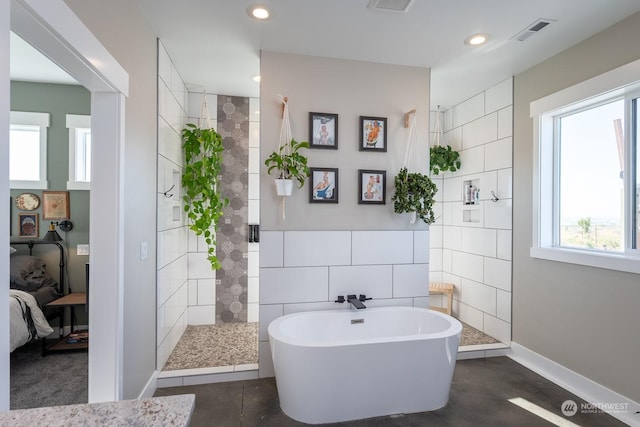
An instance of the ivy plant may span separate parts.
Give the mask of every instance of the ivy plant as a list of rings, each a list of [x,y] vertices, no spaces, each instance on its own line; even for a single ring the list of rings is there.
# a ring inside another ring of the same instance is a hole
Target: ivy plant
[[[420,173],[408,173],[406,166],[400,170],[398,174],[394,179],[395,193],[392,198],[395,213],[410,213],[415,212],[418,217],[427,224],[432,224],[435,220],[433,206],[435,202],[434,197],[437,191],[437,187],[429,177]]]
[[[229,200],[221,196],[219,189],[219,177],[221,172],[223,147],[221,136],[213,129],[202,129],[193,124],[187,124],[182,131],[182,144],[185,157],[185,164],[182,178],[184,209],[190,221],[189,227],[199,236],[203,235],[208,248],[208,258],[213,269],[218,269],[222,266],[215,254],[217,224]]]
[[[460,154],[448,145],[446,146],[435,145],[430,148],[430,170],[436,175],[438,175],[440,171],[448,171],[455,172],[461,167]]]
[[[289,144],[290,154],[285,154],[287,147],[286,145],[281,146],[277,151],[272,152],[270,156],[264,161],[269,175],[274,169],[279,172],[278,179],[292,179],[298,181],[298,187],[301,188],[304,184],[306,180],[310,175],[310,170],[307,164],[308,158],[298,152],[303,148],[309,148],[309,143],[305,141],[296,142],[293,138]]]

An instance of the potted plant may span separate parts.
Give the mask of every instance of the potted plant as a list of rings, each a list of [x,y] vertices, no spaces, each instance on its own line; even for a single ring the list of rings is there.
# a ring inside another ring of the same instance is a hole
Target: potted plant
[[[435,221],[433,206],[435,202],[434,197],[437,191],[437,187],[429,177],[420,173],[408,173],[407,168],[403,167],[394,179],[395,193],[392,198],[394,205],[394,212],[399,213],[413,213],[428,225]]]
[[[430,147],[430,170],[436,175],[438,175],[440,171],[449,171],[454,172],[459,169],[461,165],[459,153],[451,148],[451,146],[434,145]]]
[[[184,209],[190,221],[189,227],[199,236],[203,235],[208,247],[208,257],[213,269],[218,269],[222,266],[215,254],[217,223],[228,203],[228,199],[223,198],[219,190],[219,176],[221,171],[223,147],[221,136],[213,129],[202,129],[193,124],[187,124],[182,131],[183,148],[185,156],[185,163],[182,178]]]
[[[287,196],[291,195],[294,180],[298,182],[300,189],[310,175],[310,171],[307,165],[307,158],[298,151],[303,148],[309,148],[309,143],[305,141],[296,142],[293,138],[289,144],[281,146],[277,151],[272,152],[270,156],[264,161],[269,175],[274,169],[278,171],[278,175],[276,179],[276,188],[279,196]]]

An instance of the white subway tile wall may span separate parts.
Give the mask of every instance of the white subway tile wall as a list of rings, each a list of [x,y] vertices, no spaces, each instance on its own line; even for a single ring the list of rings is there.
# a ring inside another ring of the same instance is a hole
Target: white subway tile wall
[[[429,264],[431,280],[437,279],[455,284],[453,312],[459,319],[505,343],[510,343],[511,314],[512,180],[513,80],[510,78],[443,112],[444,142],[460,152],[462,165],[460,171],[443,173],[434,179],[440,194],[436,204],[441,216],[431,227],[431,255]],[[462,200],[464,181],[471,181],[480,189],[480,203],[476,205],[464,205]],[[439,298],[432,298],[431,304],[437,305],[441,303]],[[492,190],[499,200],[493,202]]]
[[[283,315],[306,311],[341,309],[349,309],[349,304],[334,302],[339,295],[363,294],[374,299],[364,302],[369,307],[401,305],[423,307],[429,307],[428,285],[430,253],[429,249],[430,231],[422,230],[398,231],[264,231],[261,237],[259,371],[261,377],[274,376],[267,331],[269,322]]]
[[[158,43],[158,130],[157,249],[157,367],[161,369],[186,328],[189,302],[198,298],[197,281],[189,281],[187,272],[189,260],[187,256],[190,241],[185,219],[183,214],[180,188],[171,187],[182,173],[183,162],[181,144],[181,131],[187,119],[187,90],[163,46]]]

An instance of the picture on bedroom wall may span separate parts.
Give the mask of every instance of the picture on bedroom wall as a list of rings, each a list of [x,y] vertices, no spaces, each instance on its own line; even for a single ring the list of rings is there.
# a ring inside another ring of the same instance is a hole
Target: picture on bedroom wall
[[[70,212],[69,191],[42,191],[43,219],[47,220],[70,219]]]
[[[19,230],[18,237],[23,238],[33,238],[37,239],[39,236],[39,214],[35,213],[18,213],[19,221]]]
[[[338,203],[338,168],[310,168],[311,174],[310,197],[310,203]]]
[[[358,204],[386,204],[386,199],[385,189],[386,183],[386,171],[380,170],[358,170],[359,180],[359,189]]]
[[[387,119],[380,117],[372,117],[360,116],[360,134],[359,151],[372,151],[387,152]]]
[[[309,135],[310,148],[333,149],[338,149],[338,115],[336,114],[309,112],[310,122],[310,137]]]

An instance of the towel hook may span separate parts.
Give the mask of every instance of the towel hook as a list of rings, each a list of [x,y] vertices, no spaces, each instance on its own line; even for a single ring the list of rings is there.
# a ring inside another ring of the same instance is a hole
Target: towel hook
[[[492,190],[491,189],[491,193],[492,197],[491,199],[493,202],[497,202],[499,199],[495,192]]]
[[[175,184],[173,185],[163,193],[165,197],[169,198],[173,197],[173,193],[169,194],[168,194],[175,186]]]

